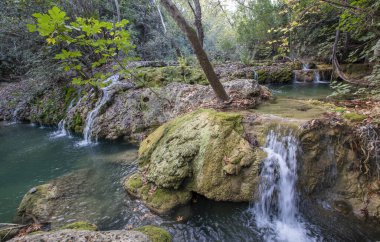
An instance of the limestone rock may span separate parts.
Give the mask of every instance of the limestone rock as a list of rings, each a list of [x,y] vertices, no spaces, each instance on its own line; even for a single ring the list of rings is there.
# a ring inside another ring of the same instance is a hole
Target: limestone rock
[[[167,214],[173,209],[179,206],[187,204],[190,200],[192,196],[191,192],[184,190],[174,190],[162,188],[157,188],[157,186],[151,183],[145,182],[144,185],[143,179],[138,172],[127,179],[124,184],[125,189],[133,196],[142,199],[149,208],[153,211],[159,214]]]
[[[10,242],[41,242],[39,241],[50,242],[63,241],[67,242],[72,241],[81,242],[85,242],[89,241],[96,242],[112,241],[119,242],[151,242],[152,240],[146,235],[140,232],[136,231],[125,231],[121,230],[109,231],[101,231],[103,232],[95,231],[89,231],[67,230],[62,230],[60,231],[43,233],[21,237],[13,238]]]
[[[355,135],[357,127],[345,123],[341,120],[334,123],[324,119],[309,121],[300,136],[300,143],[302,151],[300,155],[299,180],[299,187],[302,193],[305,195],[327,201],[333,209],[344,214],[349,214],[354,215],[360,218],[369,219],[380,221],[380,187],[375,173],[364,174],[363,160],[365,159],[360,152],[354,148],[356,144],[363,144]]]
[[[145,200],[148,200],[139,194],[142,189],[137,187],[143,187],[147,184],[152,184],[160,189],[166,189],[173,192],[185,191],[198,193],[210,199],[220,201],[250,201],[258,182],[259,166],[263,156],[261,149],[257,148],[252,148],[250,144],[243,136],[242,116],[235,113],[225,113],[202,109],[192,113],[179,117],[161,126],[142,142],[139,151],[139,161],[141,173],[127,179],[125,187],[130,193]]]

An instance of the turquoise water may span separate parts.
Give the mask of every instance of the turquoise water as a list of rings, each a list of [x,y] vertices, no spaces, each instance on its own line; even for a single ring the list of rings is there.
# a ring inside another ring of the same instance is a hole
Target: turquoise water
[[[323,99],[332,94],[332,90],[329,83],[291,83],[293,84],[279,85],[269,85],[268,87],[272,90],[274,95],[281,98],[307,99]]]
[[[75,144],[80,138],[76,137],[68,138],[69,137],[53,138],[51,136],[53,130],[49,128],[34,127],[29,124],[19,124],[7,125],[3,122],[0,126],[0,197],[0,222],[11,222],[15,215],[17,207],[25,193],[33,187],[47,182],[52,179],[67,173],[81,169],[92,169],[97,172],[102,171],[105,178],[110,177],[113,168],[111,164],[115,164],[136,158],[136,148],[132,146],[124,144],[120,144],[102,143],[96,146],[80,147],[76,147]],[[117,169],[122,172],[122,168]],[[126,157],[129,153],[130,157]]]
[[[47,182],[58,177],[74,177],[73,182],[68,179],[67,184],[72,187],[73,191],[63,204],[68,205],[61,217],[55,219],[70,222],[77,220],[90,220],[97,224],[100,230],[126,229],[138,227],[144,225],[156,225],[166,228],[173,236],[175,241],[263,241],[264,237],[256,226],[248,203],[238,203],[216,202],[210,201],[198,195],[192,204],[181,208],[166,216],[159,216],[150,212],[140,201],[129,197],[123,189],[122,184],[123,178],[136,171],[137,148],[131,145],[119,143],[108,143],[104,142],[94,146],[80,147],[75,146],[82,138],[72,137],[50,138],[54,130],[50,128],[42,128],[26,124],[6,125],[0,122],[0,223],[11,222],[15,215],[17,207],[24,194],[33,187]],[[315,203],[305,204],[300,207],[304,217],[307,221],[307,228],[316,239],[322,237],[327,241],[375,241],[380,235],[377,229],[366,227],[363,223],[335,215],[330,211],[326,211],[323,215],[320,210],[314,209]],[[183,221],[176,221],[177,216],[183,217]]]

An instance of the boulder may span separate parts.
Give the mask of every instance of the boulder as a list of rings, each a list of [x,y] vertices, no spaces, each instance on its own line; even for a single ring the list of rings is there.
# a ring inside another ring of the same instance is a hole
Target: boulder
[[[184,115],[162,125],[142,142],[139,151],[139,159],[140,173],[128,178],[125,183],[126,190],[131,194],[140,198],[149,205],[154,193],[144,196],[142,191],[147,190],[152,187],[162,191],[171,191],[173,196],[195,192],[215,201],[250,201],[258,183],[259,165],[265,154],[260,148],[254,147],[244,138],[243,116],[236,113],[227,113],[204,109]],[[181,198],[186,197],[186,199],[178,199],[178,205],[189,199],[188,195],[182,195]]]

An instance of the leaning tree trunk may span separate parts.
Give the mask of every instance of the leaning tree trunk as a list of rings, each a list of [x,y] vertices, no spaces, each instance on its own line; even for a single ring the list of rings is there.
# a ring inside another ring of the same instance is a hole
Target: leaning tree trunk
[[[333,71],[345,82],[355,85],[360,85],[365,86],[369,84],[367,83],[365,83],[364,80],[353,80],[346,75],[341,68],[337,57],[337,53],[338,45],[340,37],[340,31],[339,27],[336,31],[336,34],[332,52],[332,59]]]
[[[188,3],[193,12],[195,21],[194,22],[195,27],[196,27],[199,40],[203,48],[204,40],[204,32],[202,22],[202,13],[201,6],[199,0],[193,0],[194,6],[194,8],[192,5],[189,0]]]
[[[180,28],[186,35],[190,42],[192,47],[203,70],[207,78],[217,97],[218,98],[223,101],[228,101],[229,97],[226,92],[223,86],[220,82],[210,62],[206,53],[203,49],[196,32],[187,22],[173,2],[170,0],[160,0],[161,3],[175,21]]]

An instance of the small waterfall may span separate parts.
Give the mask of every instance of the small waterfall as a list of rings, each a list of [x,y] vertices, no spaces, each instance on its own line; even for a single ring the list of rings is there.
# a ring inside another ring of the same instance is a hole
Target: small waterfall
[[[253,76],[254,80],[258,81],[259,80],[259,76],[256,70],[253,70],[254,74]]]
[[[49,136],[52,138],[58,138],[63,137],[69,135],[69,133],[65,128],[66,121],[64,117],[58,124],[58,130],[54,132]],[[76,99],[72,99],[67,109],[66,114],[74,105],[74,100]],[[77,104],[79,103],[81,99],[79,99],[77,103]]]
[[[304,70],[311,70],[309,68],[309,64],[307,63],[303,63],[302,65],[302,67],[303,65],[302,70],[306,71]]]
[[[15,124],[19,122],[17,121],[19,121],[17,116],[19,111],[20,111],[20,109],[22,108],[19,107],[15,108],[15,109],[12,114],[12,118],[10,124]]]
[[[104,81],[104,83],[110,83],[109,85],[103,88],[101,88],[103,94],[101,99],[97,102],[96,106],[87,116],[84,130],[83,131],[84,140],[78,143],[79,146],[84,146],[88,145],[93,144],[92,140],[91,140],[93,124],[96,117],[98,116],[99,112],[104,105],[108,102],[110,97],[109,94],[109,90],[116,84],[120,83],[119,80],[119,75],[113,75]]]
[[[267,152],[268,156],[264,161],[261,173],[261,183],[259,187],[259,199],[249,210],[254,214],[255,220],[257,226],[263,234],[265,241],[314,241],[314,239],[308,236],[308,232],[298,213],[297,202],[297,196],[295,188],[297,177],[297,162],[296,155],[298,143],[295,137],[290,134],[285,136],[279,136],[273,130],[268,134],[267,141],[267,146],[263,149]]]
[[[314,70],[313,81],[315,83],[321,83],[321,79],[320,74],[318,70]]]

